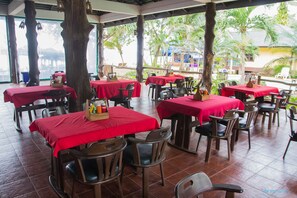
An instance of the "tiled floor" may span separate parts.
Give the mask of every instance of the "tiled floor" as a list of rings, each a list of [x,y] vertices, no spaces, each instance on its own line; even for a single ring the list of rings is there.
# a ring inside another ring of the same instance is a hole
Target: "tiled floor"
[[[280,128],[274,123],[271,130],[267,130],[267,122],[261,124],[260,117],[256,125],[252,130],[251,134],[252,148],[248,150],[247,134],[241,133],[239,140],[236,144],[230,161],[227,160],[226,144],[222,142],[220,151],[212,150],[209,163],[204,162],[206,147],[206,142],[204,138],[199,147],[198,155],[194,155],[186,153],[171,147],[167,147],[167,158],[164,164],[166,185],[160,186],[160,175],[158,167],[153,168],[150,174],[150,188],[149,186],[150,197],[174,197],[174,185],[184,177],[192,173],[202,171],[208,174],[213,183],[231,183],[240,185],[244,189],[244,193],[236,195],[236,197],[260,198],[267,197],[297,197],[297,143],[292,142],[285,160],[282,159],[282,155],[288,142],[289,122],[285,122],[284,111],[281,111],[281,115]],[[0,103],[0,198],[13,197],[26,197],[31,198],[40,197],[44,198],[57,197],[51,188],[48,182],[48,176],[50,173],[50,149],[46,146],[43,138],[36,132],[30,133],[28,129],[29,124],[27,115],[23,113],[23,118],[22,123],[23,133],[16,132],[13,121],[13,108],[12,104],[3,102],[3,94],[1,94]],[[136,175],[129,169],[125,169],[123,183],[124,197],[141,197],[141,177]],[[156,103],[151,101],[147,95],[147,88],[143,85],[142,98],[134,99],[132,104],[135,110],[158,118],[155,107]],[[118,189],[113,182],[103,187],[103,197],[117,197],[118,193]],[[93,196],[91,189],[81,186],[77,191],[76,197],[88,198]],[[193,133],[192,138],[192,147],[196,146],[198,135]],[[1,84],[0,89],[2,92],[12,85],[6,84]],[[223,197],[220,192],[216,194],[210,194],[205,197]],[[71,185],[66,185],[69,190]]]

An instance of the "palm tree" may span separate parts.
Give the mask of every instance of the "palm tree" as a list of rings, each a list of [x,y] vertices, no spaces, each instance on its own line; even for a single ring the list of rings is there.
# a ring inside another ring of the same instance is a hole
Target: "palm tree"
[[[123,50],[123,46],[128,45],[133,41],[134,31],[136,28],[135,29],[135,24],[128,24],[126,25],[116,26],[108,28],[107,29],[106,35],[104,35],[105,39],[104,40],[104,46],[110,49],[116,49],[118,52],[121,58],[122,64],[124,64]]]
[[[277,36],[273,28],[273,20],[269,17],[263,15],[259,15],[253,16],[252,13],[256,7],[247,7],[245,8],[233,9],[226,12],[225,27],[230,31],[234,31],[240,34],[240,38],[237,42],[237,47],[240,53],[238,54],[240,62],[239,73],[242,77],[242,81],[244,78],[245,70],[246,56],[248,49],[252,47],[251,41],[248,37],[247,34],[249,30],[257,29],[266,31],[266,39],[270,39],[271,42],[276,42]]]

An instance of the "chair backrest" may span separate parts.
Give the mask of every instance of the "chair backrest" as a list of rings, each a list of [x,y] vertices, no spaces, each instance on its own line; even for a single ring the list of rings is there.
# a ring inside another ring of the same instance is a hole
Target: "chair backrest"
[[[132,97],[134,90],[134,84],[132,83],[130,84],[128,84],[126,88],[126,89],[128,93],[127,98],[129,101]]]
[[[117,138],[108,140],[91,144],[89,147],[82,150],[81,151],[73,149],[70,149],[70,153],[74,159],[75,163],[75,167],[77,178],[76,179],[83,183],[100,183],[108,181],[113,179],[121,174],[122,164],[122,155],[123,151],[127,144],[123,138]],[[96,173],[96,179],[89,181],[87,169],[89,170],[92,169],[92,173]]]
[[[258,107],[256,105],[252,106],[254,105],[248,105],[250,106],[246,106],[245,110],[246,116],[246,124],[245,122],[246,128],[250,127],[251,124],[258,111]]]
[[[63,106],[67,108],[69,96],[71,94],[67,93],[64,89],[59,89],[55,90],[50,90],[46,93],[42,95],[45,97],[46,107],[52,107]],[[51,105],[49,104],[48,99],[52,99],[52,101]]]
[[[286,105],[289,101],[291,96],[292,90],[281,90],[279,93],[280,96],[285,97],[286,97],[286,98],[281,105]]]
[[[167,142],[171,136],[171,130],[169,130],[169,126],[165,128],[161,128],[156,130],[151,131],[147,136],[145,141],[136,143],[132,145],[134,153],[133,152],[134,165],[137,166],[146,167],[153,166],[160,163],[165,160],[166,155],[165,154],[165,149],[167,145]],[[141,149],[141,145],[145,145],[143,144],[150,145],[150,149],[146,154],[150,153],[150,157],[149,162],[150,163],[142,164],[142,160],[140,154],[139,149]]]
[[[217,121],[219,120],[213,119],[212,120],[212,136],[215,137],[219,137],[223,138],[232,135],[232,131],[235,124],[238,121],[239,115],[236,111],[227,111],[223,118],[222,118],[226,123],[227,121],[225,131],[223,136],[220,134],[218,134],[218,130],[217,128],[218,126]]]
[[[237,85],[237,82],[235,81],[231,81],[231,85],[233,86]]]
[[[219,83],[218,86],[218,92],[220,96],[221,94],[222,88],[226,87],[226,84],[224,83]]]
[[[183,79],[176,79],[174,83],[175,83],[177,88],[180,88],[185,87],[185,80]]]
[[[165,100],[170,99],[175,97],[173,92],[170,90],[162,90],[160,93],[160,98],[161,100]]]
[[[175,192],[176,198],[190,198],[198,196],[198,195],[208,191],[212,190],[213,186],[213,185],[208,176],[203,172],[199,172],[186,177],[177,183],[175,187]]]

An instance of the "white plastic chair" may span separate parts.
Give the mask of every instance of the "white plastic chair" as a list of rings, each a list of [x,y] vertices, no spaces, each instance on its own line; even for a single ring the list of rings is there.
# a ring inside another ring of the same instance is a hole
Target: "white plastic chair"
[[[281,71],[281,72],[276,75],[275,74],[275,78],[281,78],[285,79],[290,78],[290,68],[288,67],[283,67]]]

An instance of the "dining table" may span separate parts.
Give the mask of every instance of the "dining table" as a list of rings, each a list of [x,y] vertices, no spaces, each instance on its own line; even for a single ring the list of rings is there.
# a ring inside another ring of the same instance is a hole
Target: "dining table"
[[[248,87],[245,85],[236,85],[234,86],[227,86],[222,88],[222,93],[221,91],[222,96],[228,96],[226,97],[233,96],[234,96],[236,91],[237,92],[246,95],[251,95],[255,97],[259,102],[263,101],[263,97],[271,94],[272,93],[279,93],[279,92],[278,88],[270,86],[259,85],[255,85],[252,87]],[[242,98],[244,98],[243,96]]]
[[[64,85],[62,87],[58,88],[53,87],[49,85],[43,85],[41,86],[35,86],[23,87],[9,88],[7,89],[3,92],[4,96],[4,102],[10,102],[14,104],[14,112],[15,126],[17,131],[22,132],[22,130],[20,126],[20,120],[19,115],[21,112],[26,111],[30,112],[32,110],[46,108],[45,103],[39,104],[34,104],[35,101],[40,99],[44,99],[45,95],[44,94],[51,90],[54,90],[63,89],[68,93],[70,93],[70,97],[74,99],[78,98],[74,89],[68,86]],[[30,119],[31,121],[32,119],[31,114],[29,112]]]
[[[185,79],[185,77],[181,75],[175,74],[174,75],[168,76],[151,76],[146,79],[145,85],[154,84],[156,86],[155,89],[155,100],[158,100],[162,86],[165,86],[168,82],[170,85],[171,88],[172,86],[172,84],[175,83],[176,80],[180,80]]]
[[[96,91],[98,99],[99,98],[104,98],[109,99],[113,97],[118,96],[120,93],[119,89],[126,88],[127,86],[128,85],[132,83],[134,84],[134,91],[132,95],[132,97],[140,97],[141,89],[141,84],[136,80],[118,79],[119,80],[112,81],[102,80],[98,80],[90,81],[91,88],[94,88]]]
[[[196,125],[201,125],[206,122],[210,121],[209,115],[220,117],[224,116],[227,110],[236,109],[244,110],[244,103],[238,99],[226,97],[215,95],[209,95],[209,99],[202,101],[194,100],[193,96],[187,96],[161,101],[157,107],[157,111],[159,116],[161,120],[165,118],[169,118],[172,116],[177,116],[177,126],[173,132],[175,136],[174,140],[170,144],[175,147],[188,152],[196,154],[197,153],[190,148],[190,135],[192,131],[192,127]],[[191,121],[194,116],[195,121]]]
[[[51,165],[55,167],[51,170],[58,170],[50,174],[49,179],[51,185],[57,193],[64,194],[64,190],[63,181],[64,179],[60,153],[74,147],[84,145],[98,141],[121,136],[154,130],[159,128],[159,124],[156,118],[119,106],[108,108],[109,117],[105,119],[93,121],[88,120],[85,116],[85,111],[83,111],[56,116],[38,119],[32,122],[29,128],[32,133],[36,131],[43,136],[52,149],[53,160],[56,161]]]

